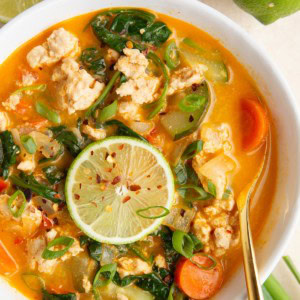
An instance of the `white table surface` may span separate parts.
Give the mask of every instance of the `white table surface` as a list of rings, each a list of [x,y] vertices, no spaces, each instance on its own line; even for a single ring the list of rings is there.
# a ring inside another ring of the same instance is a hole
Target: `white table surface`
[[[240,25],[259,42],[263,45],[274,61],[279,67],[283,74],[287,79],[300,105],[300,36],[299,32],[300,26],[300,12],[289,17],[279,20],[271,25],[265,26],[261,24],[255,19],[240,9],[230,0],[202,0],[202,2],[213,7],[227,16]],[[273,273],[282,284],[292,298],[294,300],[300,299],[300,286],[296,281],[293,276],[287,268],[284,262],[280,261]],[[300,270],[300,219],[299,225],[285,252],[286,255],[290,255],[298,268]]]

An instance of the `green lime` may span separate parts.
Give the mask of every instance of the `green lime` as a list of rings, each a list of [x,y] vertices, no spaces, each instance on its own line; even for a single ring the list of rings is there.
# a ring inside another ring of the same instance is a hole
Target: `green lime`
[[[264,24],[269,24],[275,21],[280,18],[290,15],[300,10],[300,0],[233,0],[237,5],[247,12],[251,14],[257,19]]]
[[[124,137],[111,137],[92,144],[82,151],[72,164],[68,172],[65,188],[66,199],[69,211],[74,221],[81,230],[90,237],[98,241],[113,244],[124,244],[136,241],[155,230],[162,223],[164,216],[168,213],[174,199],[174,181],[171,169],[162,154],[155,148],[149,144],[134,138]]]
[[[6,23],[12,19],[14,17],[28,8],[41,1],[42,0],[1,0],[0,3],[0,22]]]

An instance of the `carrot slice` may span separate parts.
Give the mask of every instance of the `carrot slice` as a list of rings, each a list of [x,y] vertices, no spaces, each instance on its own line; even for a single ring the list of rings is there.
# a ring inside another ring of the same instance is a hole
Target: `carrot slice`
[[[241,100],[241,119],[243,135],[242,146],[245,151],[251,151],[255,149],[262,144],[265,139],[268,132],[269,127],[269,123],[268,118],[266,112],[260,103],[255,99],[245,98]]]
[[[183,256],[179,261],[176,267],[175,274],[175,281],[177,285],[187,296],[196,300],[206,299],[211,297],[217,293],[221,286],[223,281],[223,268],[220,262],[217,261],[216,265],[213,269],[207,270],[201,268]],[[202,266],[207,268],[212,265],[212,260],[208,257],[200,253],[193,256],[192,260],[198,264]]]
[[[18,266],[14,258],[13,257],[6,248],[0,239],[0,274],[5,275],[11,275],[15,273],[18,269]]]

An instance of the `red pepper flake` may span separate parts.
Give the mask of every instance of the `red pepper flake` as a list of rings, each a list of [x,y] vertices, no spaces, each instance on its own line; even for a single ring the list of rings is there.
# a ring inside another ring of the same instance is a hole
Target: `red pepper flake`
[[[141,189],[142,188],[138,185],[132,185],[128,188],[132,191],[137,191]]]
[[[20,237],[16,237],[14,241],[15,246],[16,245],[19,245],[24,243],[24,239]]]
[[[113,179],[112,184],[113,185],[114,185],[120,182],[121,181],[121,177],[119,176],[117,176]]]
[[[193,84],[192,85],[192,90],[195,91],[197,90],[200,85],[200,84],[195,83]]]
[[[96,181],[99,185],[101,182],[101,178],[99,174],[96,174]]]
[[[126,196],[122,201],[124,203],[128,202],[131,198],[130,196]]]
[[[94,154],[94,151],[93,150],[90,152],[91,156],[95,155]]]
[[[88,125],[89,124],[88,119],[84,119],[86,120],[83,120],[83,124],[86,125]]]
[[[181,217],[184,217],[186,211],[183,209],[181,209],[180,213]]]
[[[151,175],[147,175],[147,178],[150,178]]]
[[[98,207],[97,203],[96,203],[93,201],[91,201],[91,204],[95,206],[97,208]]]
[[[150,191],[152,189],[148,188],[146,189]]]
[[[58,207],[59,210],[61,210],[65,207],[66,203],[65,202],[61,202]]]
[[[108,180],[104,180],[103,178],[102,183],[106,184],[107,182],[108,184]]]
[[[111,171],[112,173],[112,168],[108,168],[106,171],[110,173]]]
[[[54,217],[53,220],[54,225],[58,225],[59,223],[58,218],[56,217]]]
[[[116,157],[116,152],[114,152],[110,155],[114,158]]]
[[[117,163],[113,163],[113,168],[115,168],[116,164]]]
[[[106,151],[105,159],[106,161],[109,155],[108,151],[107,153]]]
[[[102,196],[102,201],[104,201],[104,196]]]
[[[61,196],[59,194],[55,194],[54,197],[57,199],[61,199]]]
[[[45,229],[49,229],[53,227],[54,224],[53,224],[52,220],[47,217],[46,213],[42,213],[42,225]]]
[[[136,191],[135,193],[137,196],[140,192],[141,191]]]
[[[79,189],[83,188],[82,187],[82,183],[79,184]]]
[[[226,232],[232,234],[232,231],[230,230],[226,230]]]
[[[80,199],[80,195],[78,194],[74,194],[75,199],[78,200]]]
[[[191,114],[189,117],[189,122],[193,122],[194,120],[194,118]]]
[[[123,150],[124,146],[124,144],[120,145],[119,148],[118,146],[119,150]]]
[[[162,188],[162,185],[158,185],[157,188],[160,189]]]

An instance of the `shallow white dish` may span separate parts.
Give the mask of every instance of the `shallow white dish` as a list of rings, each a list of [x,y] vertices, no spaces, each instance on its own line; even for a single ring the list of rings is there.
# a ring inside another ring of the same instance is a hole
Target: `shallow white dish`
[[[180,0],[85,0],[46,0],[21,14],[0,30],[0,63],[4,61],[16,48],[48,27],[63,20],[85,13],[103,8],[123,6],[144,7],[184,20],[195,25],[221,41],[225,48],[232,52],[247,69],[256,82],[259,89],[266,98],[276,130],[278,145],[278,177],[276,181],[276,195],[272,209],[263,231],[258,240],[257,255],[261,280],[263,282],[273,269],[282,255],[290,237],[294,231],[300,210],[299,188],[298,179],[300,175],[300,115],[294,98],[285,80],[278,69],[270,60],[267,53],[244,31],[237,25],[229,19],[213,9],[195,0],[184,1]],[[215,299],[241,299],[245,292],[245,286],[242,265],[234,274],[229,282],[225,284]],[[0,299],[20,300],[25,298],[7,284],[4,280],[0,279]]]

